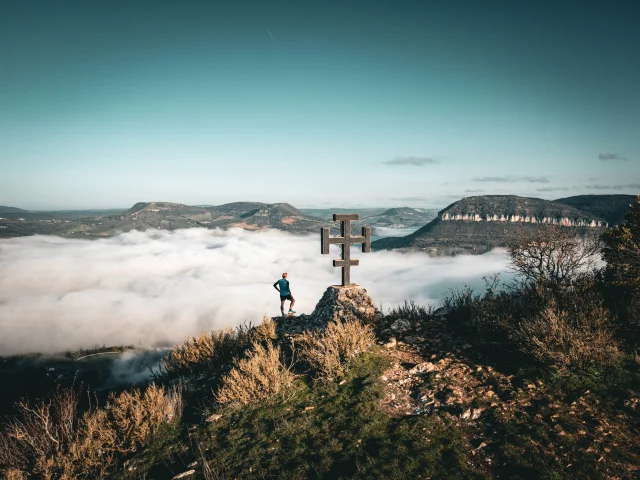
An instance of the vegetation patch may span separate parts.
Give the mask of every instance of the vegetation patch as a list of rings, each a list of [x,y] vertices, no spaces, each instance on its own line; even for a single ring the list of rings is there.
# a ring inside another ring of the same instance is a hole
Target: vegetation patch
[[[252,405],[242,409],[219,410],[221,417],[199,436],[204,471],[207,478],[424,478],[430,477],[453,478],[483,478],[484,470],[469,463],[469,447],[463,434],[445,420],[435,417],[391,418],[378,407],[385,392],[380,377],[388,366],[386,359],[379,354],[369,353],[355,359],[341,386],[332,382],[320,382],[302,378],[297,381],[300,388],[288,402],[269,405]]]
[[[317,376],[326,379],[335,379],[344,376],[347,368],[351,361],[360,354],[366,352],[375,341],[375,337],[372,327],[355,320],[330,322],[324,330],[316,331],[307,331],[299,339],[300,346],[299,351],[300,358],[309,365]]]
[[[295,378],[295,374],[291,372],[291,368],[282,363],[280,348],[270,343],[265,347],[256,342],[247,357],[236,362],[235,367],[222,379],[222,386],[216,395],[216,399],[220,404],[247,405],[274,397],[279,394],[284,394],[292,384]]]

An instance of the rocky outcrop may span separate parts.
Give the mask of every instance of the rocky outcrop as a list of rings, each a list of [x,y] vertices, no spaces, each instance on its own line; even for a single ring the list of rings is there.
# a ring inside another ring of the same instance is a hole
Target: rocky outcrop
[[[326,324],[332,321],[357,319],[366,322],[371,322],[377,312],[375,305],[365,289],[357,285],[351,285],[347,286],[329,286],[313,311],[312,316],[316,322]]]

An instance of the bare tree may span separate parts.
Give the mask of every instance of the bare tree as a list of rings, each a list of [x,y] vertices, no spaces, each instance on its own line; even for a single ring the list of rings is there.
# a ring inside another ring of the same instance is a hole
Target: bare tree
[[[536,232],[524,231],[517,234],[507,245],[510,269],[541,288],[545,286],[558,287],[570,285],[573,279],[579,274],[595,267],[599,260],[600,245],[599,238],[596,232],[588,232],[584,235],[579,235],[574,229],[556,225],[543,225]]]

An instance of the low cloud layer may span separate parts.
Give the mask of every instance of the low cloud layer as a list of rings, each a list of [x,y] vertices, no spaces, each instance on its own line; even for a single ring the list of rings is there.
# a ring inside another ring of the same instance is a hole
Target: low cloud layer
[[[390,199],[394,201],[409,202],[426,202],[430,200],[430,198],[425,196],[408,196],[406,197],[391,197]]]
[[[407,157],[396,157],[391,160],[382,162],[387,165],[402,166],[424,166],[430,164],[434,164],[438,162],[435,159],[426,157],[420,157],[411,156]]]
[[[600,153],[598,157],[600,161],[626,161],[627,159],[622,155],[618,153]]]
[[[163,231],[129,232],[113,238],[91,241],[45,236],[22,237],[0,241],[0,355],[35,351],[52,352],[97,345],[130,344],[142,346],[179,343],[185,336],[235,325],[244,321],[259,322],[263,315],[279,315],[279,298],[272,285],[284,271],[288,271],[298,313],[311,313],[327,286],[339,282],[339,269],[332,267],[331,259],[338,256],[339,248],[333,245],[330,256],[320,256],[318,236],[296,237],[279,231],[249,232],[237,229],[226,231],[189,229],[172,232]],[[352,269],[352,280],[366,287],[376,303],[385,309],[409,299],[420,303],[439,302],[447,289],[468,284],[481,286],[483,276],[504,270],[505,261],[503,252],[496,251],[482,256],[463,256],[434,259],[422,254],[403,254],[391,252],[356,253],[362,264]]]
[[[571,189],[567,187],[544,187],[542,188],[538,188],[537,191],[540,192],[548,192],[563,191],[567,191]]]
[[[539,183],[549,183],[550,181],[548,177],[544,176],[487,176],[483,177],[477,177],[472,180],[475,182],[482,182],[499,183],[516,182]]]
[[[627,184],[607,185],[587,185],[585,188],[593,190],[618,190],[616,191],[625,190],[640,190],[640,183],[631,183]]]

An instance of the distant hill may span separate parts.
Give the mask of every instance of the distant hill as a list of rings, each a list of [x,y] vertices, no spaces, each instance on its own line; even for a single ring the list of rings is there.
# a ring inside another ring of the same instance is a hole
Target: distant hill
[[[51,215],[18,208],[14,207],[4,206],[0,206],[0,218],[16,219],[21,218],[25,220],[44,220],[52,218]]]
[[[5,214],[13,214],[28,213],[28,210],[25,210],[18,208],[0,205],[0,215]]]
[[[45,215],[32,213],[25,210],[3,207],[7,212],[0,223],[0,237],[11,237],[38,234],[51,234],[69,237],[94,238],[106,237],[132,230],[145,230],[151,228],[169,230],[188,228],[229,228],[236,227],[252,230],[271,228],[287,231],[293,233],[316,233],[321,226],[327,226],[329,222],[304,213],[287,203],[235,202],[217,206],[193,206],[170,202],[138,202],[127,210],[98,211],[99,215],[90,215],[90,211],[79,211],[70,216],[68,212],[49,212]]]
[[[176,203],[166,202],[139,202],[122,214],[138,214],[148,212],[167,214],[171,215],[175,214],[198,213],[202,213],[206,211],[204,208]]]
[[[604,219],[610,226],[621,224],[629,209],[630,204],[636,201],[635,195],[615,194],[608,194],[604,195],[581,195],[558,199],[553,202],[570,206],[597,217]]]
[[[437,214],[436,210],[412,208],[413,207],[396,207],[388,209],[377,215],[369,216],[365,217],[362,221],[363,224],[371,224],[375,227],[402,228],[418,227],[433,219]]]
[[[465,252],[474,253],[482,253],[498,246],[503,246],[511,235],[521,229],[534,229],[545,224],[556,224],[571,228],[583,229],[592,228],[604,228],[607,224],[602,216],[589,213],[565,204],[536,198],[496,195],[468,197],[455,202],[439,212],[436,218],[412,234],[404,237],[386,238],[373,242],[373,249],[424,250],[437,255]]]

